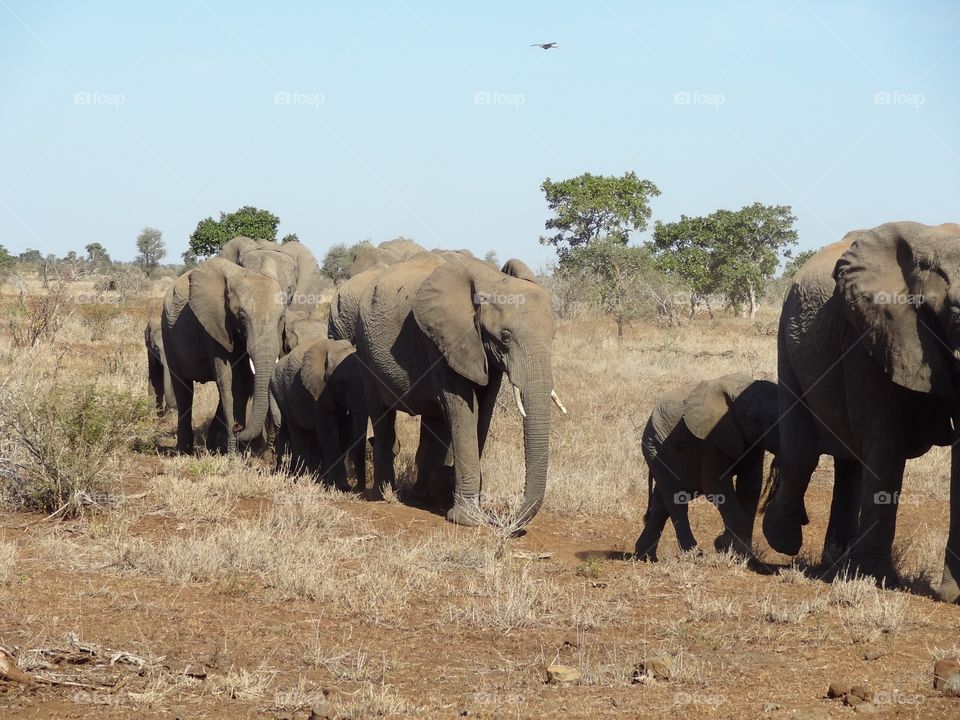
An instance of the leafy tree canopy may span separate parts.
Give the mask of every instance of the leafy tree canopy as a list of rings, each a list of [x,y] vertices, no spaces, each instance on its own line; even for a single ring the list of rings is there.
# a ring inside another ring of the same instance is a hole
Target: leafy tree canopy
[[[200,221],[189,239],[189,249],[196,257],[201,258],[216,255],[225,243],[235,237],[242,235],[258,240],[276,241],[276,236],[279,218],[271,212],[250,206],[245,206],[232,213],[225,213],[221,211],[219,220],[208,217]],[[289,234],[284,240],[296,237]]]
[[[349,246],[344,243],[337,243],[330,248],[324,257],[321,267],[321,273],[336,282],[349,278],[349,271],[361,250],[366,247],[372,247],[369,240],[363,240]]]
[[[87,260],[93,264],[101,266],[108,265],[111,261],[108,251],[99,243],[91,243],[86,245],[84,249],[87,253]]]
[[[782,277],[788,279],[793,277],[796,273],[817,251],[813,249],[800,251],[794,254],[787,250],[784,254],[788,259],[783,269]]]
[[[147,275],[151,274],[159,265],[166,253],[165,243],[162,238],[162,232],[156,228],[145,227],[137,237],[137,248],[139,252],[134,262],[139,265]]]
[[[660,190],[652,181],[638,178],[632,170],[620,177],[585,174],[567,180],[555,181],[548,178],[540,185],[553,216],[546,221],[545,228],[556,233],[540,237],[540,243],[555,246],[562,263],[571,250],[601,239],[626,245],[631,231],[644,231],[651,214],[649,199],[660,195]]]

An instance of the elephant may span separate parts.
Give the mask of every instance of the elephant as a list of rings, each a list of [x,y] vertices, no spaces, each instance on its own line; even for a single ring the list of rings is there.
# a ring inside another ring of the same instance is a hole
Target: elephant
[[[320,303],[325,281],[315,258],[306,246],[297,241],[278,244],[271,241],[253,239],[239,235],[222,246],[219,257],[267,275],[277,281],[285,294],[287,306],[310,313]]]
[[[395,419],[397,410],[420,416],[422,428],[418,460],[426,454],[438,459],[452,451],[455,478],[454,501],[446,513],[448,521],[468,525],[479,524],[478,507],[481,488],[480,461],[503,374],[507,375],[523,420],[526,475],[523,504],[516,519],[518,528],[532,520],[543,502],[547,476],[551,400],[562,406],[552,384],[551,351],[554,323],[549,296],[540,285],[501,273],[487,263],[458,254],[423,252],[368,279],[357,302],[350,298],[334,298],[330,336],[353,340],[364,369],[367,403],[374,430],[374,475],[378,492],[394,482]],[[344,310],[355,307],[357,317],[348,317]]]
[[[427,250],[412,240],[402,237],[380,243],[377,247],[366,243],[359,246],[356,256],[348,271],[348,277],[353,277],[373,268],[381,270],[409,259]]]
[[[941,599],[954,602],[960,599],[960,455],[956,443],[960,408],[957,359],[960,355],[960,224],[929,226],[914,222],[897,222],[848,233],[842,240],[819,251],[795,275],[785,297],[778,333],[780,450],[763,521],[763,533],[774,550],[792,556],[800,550],[807,516],[803,497],[821,454],[833,455],[835,468],[833,494],[823,556],[832,568],[848,562],[851,569],[893,587],[899,580],[891,557],[905,460],[923,455],[932,446],[952,445],[950,520],[942,580],[936,592]]]
[[[747,558],[751,556],[753,526],[761,491],[765,450],[776,455],[779,441],[777,384],[735,373],[698,383],[692,390],[683,389],[667,395],[655,406],[642,434],[642,451],[648,466],[648,500],[643,530],[636,543],[636,558],[655,561],[658,543],[667,518],[671,519],[680,549],[688,552],[697,546],[688,521],[688,502],[701,493],[716,505],[724,521],[725,532],[715,540],[715,547],[720,551],[731,549]]]
[[[192,452],[194,443],[192,425],[193,382],[216,381],[219,394],[218,420],[227,435],[226,450],[236,452],[238,442],[248,442],[262,434],[269,404],[268,387],[280,351],[285,307],[278,284],[272,279],[219,258],[213,258],[202,263],[178,279],[165,295],[162,319],[162,337],[178,407],[177,449],[183,453]],[[247,404],[252,395],[250,421],[244,426]]]
[[[349,455],[357,478],[357,490],[362,491],[366,484],[365,465],[367,414],[360,365],[353,346],[348,342],[321,337],[301,344],[278,362],[270,382],[270,392],[279,412],[276,451],[278,464],[290,447],[294,471],[306,470],[329,481],[342,490],[348,489],[344,459]]]
[[[283,338],[283,354],[288,354],[301,344],[323,337],[327,337],[327,319],[324,312],[317,310],[309,314],[304,311],[292,310],[288,309],[285,318]]]
[[[165,357],[162,336],[162,328],[161,315],[157,314],[150,317],[147,322],[144,333],[144,341],[147,352],[148,368],[148,379],[155,398],[158,415],[162,415],[166,410],[175,410],[177,406]]]

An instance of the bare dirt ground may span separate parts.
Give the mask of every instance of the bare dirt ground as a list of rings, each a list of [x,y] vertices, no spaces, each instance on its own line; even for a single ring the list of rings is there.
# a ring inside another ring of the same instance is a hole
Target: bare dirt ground
[[[18,508],[10,497],[0,517],[0,643],[32,676],[76,685],[0,682],[0,717],[127,718],[306,718],[310,715],[346,718],[851,717],[857,710],[825,696],[830,683],[869,686],[878,717],[960,718],[960,702],[932,689],[933,660],[957,652],[960,608],[935,602],[923,592],[939,575],[946,532],[949,453],[938,451],[908,465],[896,543],[900,569],[916,591],[880,591],[862,580],[821,579],[817,566],[829,505],[832,471],[825,459],[811,485],[804,551],[795,563],[768,550],[757,527],[754,544],[767,567],[754,567],[711,550],[722,525],[714,508],[702,500],[691,504],[691,521],[704,553],[679,556],[668,525],[656,565],[629,561],[646,502],[646,473],[636,438],[657,395],[688,382],[737,370],[768,377],[776,370],[771,315],[758,323],[729,319],[696,321],[681,328],[634,327],[620,346],[605,323],[591,319],[562,321],[555,339],[555,376],[570,416],[555,418],[547,504],[523,537],[511,538],[496,528],[453,528],[434,510],[337,493],[272,472],[272,458],[172,457],[173,418],[158,421],[150,444],[129,444],[102,457],[99,494],[74,519]],[[142,323],[150,303],[128,303],[90,322],[83,307],[68,306],[60,332],[28,349],[0,340],[4,392],[28,393],[58,382],[146,392]],[[498,410],[484,466],[486,505],[503,508],[522,483],[522,438],[514,409],[506,403]],[[401,429],[400,475],[409,474],[417,423],[407,419]],[[583,675],[576,685],[547,684],[544,671],[551,663],[572,666]],[[194,422],[209,417],[216,402],[211,388],[203,389]]]

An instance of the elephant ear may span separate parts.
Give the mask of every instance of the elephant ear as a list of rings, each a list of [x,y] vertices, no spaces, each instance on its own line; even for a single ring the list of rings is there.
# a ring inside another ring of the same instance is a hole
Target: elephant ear
[[[327,358],[330,345],[321,339],[309,345],[304,354],[300,372],[302,384],[314,400],[318,399],[327,382]]]
[[[486,385],[488,381],[487,360],[479,329],[479,309],[474,283],[466,267],[459,263],[447,262],[437,267],[422,284],[413,301],[413,315],[420,328],[435,344],[451,368],[457,373],[478,385]]]
[[[328,350],[326,354],[324,369],[324,379],[327,383],[331,382],[331,378],[339,366],[356,351],[353,345],[347,341],[330,341],[328,344]]]
[[[834,277],[844,315],[855,335],[894,383],[914,391],[942,395],[952,395],[951,366],[946,347],[938,334],[939,322],[935,315],[942,304],[947,288],[942,275],[936,269],[937,248],[931,246],[927,227],[914,223],[897,223],[847,234],[852,244],[836,263]]]
[[[240,271],[238,267],[226,260],[212,259],[201,264],[191,272],[189,280],[190,289],[189,296],[189,304],[194,314],[206,332],[229,352],[233,352],[234,348],[233,338],[228,326],[228,285],[231,268]]]
[[[512,258],[507,260],[501,268],[501,272],[508,275],[534,283],[537,283],[536,277],[529,267],[523,262],[515,258]]]
[[[740,458],[746,449],[744,434],[735,415],[732,411],[732,405],[744,388],[752,382],[751,378],[737,374],[699,383],[687,397],[684,403],[683,418],[687,427],[694,436],[709,443],[731,458]]]

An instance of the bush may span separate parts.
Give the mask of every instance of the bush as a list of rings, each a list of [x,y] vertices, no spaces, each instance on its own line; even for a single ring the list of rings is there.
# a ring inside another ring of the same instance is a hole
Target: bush
[[[0,458],[0,486],[7,501],[17,507],[70,517],[80,515],[86,507],[100,505],[109,497],[112,481],[117,477],[120,451],[127,449],[152,449],[156,436],[153,408],[149,398],[90,382],[77,385],[58,383],[56,373],[37,382],[8,385],[0,398],[0,433],[4,435]]]

